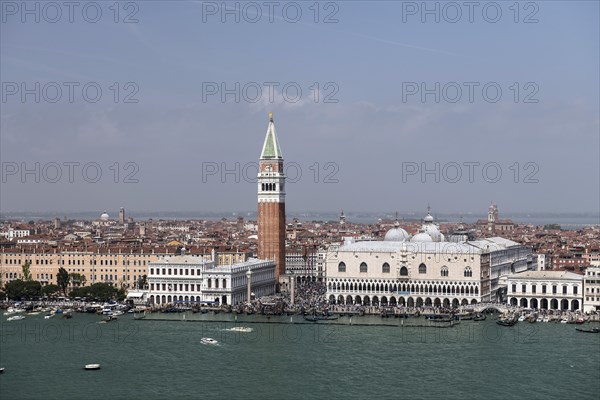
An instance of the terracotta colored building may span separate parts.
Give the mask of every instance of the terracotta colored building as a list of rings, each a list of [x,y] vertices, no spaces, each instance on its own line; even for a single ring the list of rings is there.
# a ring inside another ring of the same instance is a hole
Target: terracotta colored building
[[[276,263],[275,278],[279,281],[279,276],[285,274],[285,245],[286,235],[285,196],[285,178],[282,155],[275,129],[272,112],[270,113],[268,127],[259,162],[258,187],[258,259],[275,259]]]

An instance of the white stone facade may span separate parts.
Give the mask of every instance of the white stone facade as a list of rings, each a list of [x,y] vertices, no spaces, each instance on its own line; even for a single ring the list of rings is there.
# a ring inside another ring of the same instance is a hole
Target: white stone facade
[[[588,313],[594,311],[600,311],[600,267],[590,267],[586,269],[584,277],[584,283],[583,308],[584,312]]]
[[[147,299],[153,304],[198,303],[236,304],[246,301],[247,278],[245,274],[248,270],[252,271],[251,290],[257,297],[269,295],[275,293],[275,261],[251,259],[245,262],[229,265],[216,266],[214,261],[204,261],[192,256],[176,256],[161,259],[149,264],[148,287]]]
[[[512,275],[507,278],[507,287],[508,303],[511,305],[534,309],[559,310],[571,310],[573,311],[582,310],[583,302],[583,276],[567,271],[529,271]]]
[[[446,307],[477,303],[496,299],[497,283],[491,283],[502,274],[510,274],[511,267],[527,268],[527,254],[532,255],[516,243],[500,238],[492,238],[479,241],[458,243],[448,242],[367,241],[354,243],[350,238],[340,247],[331,247],[327,256],[326,267],[327,296],[330,302],[338,304],[388,305],[401,305],[414,306],[429,305]]]

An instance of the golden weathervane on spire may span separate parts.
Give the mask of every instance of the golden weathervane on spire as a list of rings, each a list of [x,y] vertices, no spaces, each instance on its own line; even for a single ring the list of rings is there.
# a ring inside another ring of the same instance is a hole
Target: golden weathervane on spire
[[[269,119],[272,123],[273,121],[273,113],[271,112],[269,112]]]

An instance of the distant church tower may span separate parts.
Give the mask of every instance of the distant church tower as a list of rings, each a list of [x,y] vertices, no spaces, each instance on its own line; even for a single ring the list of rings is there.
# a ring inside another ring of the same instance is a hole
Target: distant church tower
[[[269,113],[269,123],[259,162],[258,187],[258,255],[260,259],[276,259],[276,280],[278,281],[280,275],[285,274],[285,249],[286,227],[285,204],[285,177],[283,169],[283,159],[275,129],[272,113]]]
[[[488,231],[493,232],[495,232],[495,225],[498,220],[498,210],[497,205],[493,202],[492,202],[488,210]]]
[[[119,223],[120,225],[124,225],[125,223],[125,211],[123,207],[121,207],[119,211]]]

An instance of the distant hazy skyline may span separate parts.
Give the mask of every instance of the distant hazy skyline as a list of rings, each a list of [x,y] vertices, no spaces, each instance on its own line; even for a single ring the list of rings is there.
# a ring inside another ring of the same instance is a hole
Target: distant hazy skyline
[[[76,12],[72,24],[65,17],[55,23],[22,19],[3,7],[0,36],[0,74],[3,95],[0,104],[1,212],[30,211],[70,212],[104,210],[231,212],[256,209],[255,167],[266,131],[269,111],[273,111],[277,132],[288,168],[287,209],[292,212],[350,210],[426,210],[428,203],[437,213],[485,213],[491,201],[498,203],[501,213],[528,212],[599,212],[600,204],[599,2],[535,2],[537,9],[520,9],[518,15],[503,1],[499,22],[491,23],[476,9],[473,24],[463,17],[455,23],[448,22],[450,10],[442,7],[440,23],[407,7],[410,2],[322,2],[317,16],[310,3],[301,3],[302,16],[294,24],[291,5],[285,15],[277,7],[271,23],[265,10],[257,23],[247,22],[256,16],[250,8],[242,10],[239,23],[212,6],[223,3],[139,1],[135,8],[121,9],[117,17],[105,2],[100,21],[92,24]],[[230,93],[222,103],[221,83],[232,89],[239,82],[238,103]],[[433,95],[410,94],[412,89],[435,88],[439,82],[439,103]],[[32,168],[39,162],[40,182],[32,172],[21,178],[22,167]],[[21,83],[32,89],[39,81],[40,91],[21,97]],[[421,168],[435,169],[439,162],[439,183],[433,173],[421,177]],[[266,82],[277,82],[271,103]],[[98,103],[90,100],[98,86],[103,91]],[[73,102],[68,101],[68,82],[73,82]],[[62,97],[54,104],[56,86],[62,87]],[[497,87],[503,91],[498,101],[491,100]],[[298,101],[292,102],[297,87],[303,91]],[[469,85],[474,88],[474,100],[468,101]],[[453,104],[457,87],[463,96]],[[263,95],[256,99],[255,87],[260,87]],[[122,23],[129,16],[138,23]],[[280,94],[287,83],[287,99]],[[87,98],[80,90],[87,84]],[[87,176],[80,169],[88,164]]]

